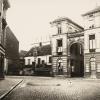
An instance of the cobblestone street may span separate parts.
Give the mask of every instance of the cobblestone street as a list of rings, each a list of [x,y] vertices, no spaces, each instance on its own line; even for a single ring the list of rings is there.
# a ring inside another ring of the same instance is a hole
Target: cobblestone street
[[[58,79],[60,78],[43,77],[24,77],[24,81],[14,90],[13,91],[13,92],[8,95],[4,100],[100,100],[100,80],[85,79],[79,78],[74,78],[70,79],[64,78]],[[15,78],[17,77],[12,77]]]

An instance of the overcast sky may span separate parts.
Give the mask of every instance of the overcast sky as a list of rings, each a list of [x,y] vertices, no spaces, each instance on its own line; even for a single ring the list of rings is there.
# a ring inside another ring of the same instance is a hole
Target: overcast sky
[[[74,21],[75,22],[82,26],[83,24],[83,20],[81,15],[84,14],[84,13],[100,4],[100,0],[15,0],[9,0],[11,7],[8,9],[7,14],[7,20],[8,24],[15,35],[19,41],[20,45],[20,50],[29,50],[32,45],[30,44],[42,41],[47,41],[50,35],[54,34],[56,33],[52,33],[51,30],[50,22],[54,20],[59,17],[68,17]],[[96,2],[96,1],[97,1],[97,5]]]

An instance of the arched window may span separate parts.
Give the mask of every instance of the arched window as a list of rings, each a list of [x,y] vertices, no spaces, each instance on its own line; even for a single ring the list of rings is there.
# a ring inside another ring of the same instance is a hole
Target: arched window
[[[90,64],[91,70],[96,70],[96,62],[94,61],[96,61],[94,57],[93,56],[90,60]]]

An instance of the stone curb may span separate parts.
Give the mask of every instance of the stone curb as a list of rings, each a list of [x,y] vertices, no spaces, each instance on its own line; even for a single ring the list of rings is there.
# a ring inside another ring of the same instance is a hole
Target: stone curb
[[[23,80],[19,81],[16,85],[11,87],[10,90],[9,90],[2,95],[0,96],[0,100],[2,100],[15,89]]]

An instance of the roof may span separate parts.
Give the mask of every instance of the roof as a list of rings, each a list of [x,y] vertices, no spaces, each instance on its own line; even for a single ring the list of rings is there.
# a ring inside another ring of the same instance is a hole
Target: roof
[[[25,56],[25,57],[34,56],[35,56],[35,51],[37,51],[37,56],[40,56],[51,55],[51,48],[50,43],[49,45],[45,45],[39,46],[35,48],[36,47],[31,48]]]
[[[7,58],[12,59],[19,59],[19,42],[14,34],[8,26],[6,29],[6,43],[5,47],[6,49],[5,54]]]
[[[100,6],[96,7],[95,9],[91,10],[81,16],[85,16],[93,13],[100,12]]]
[[[24,57],[26,55],[27,51],[23,50],[22,49],[19,53],[20,57]]]
[[[50,23],[51,24],[55,23],[59,23],[63,21],[68,21],[78,27],[83,30],[84,28],[73,21],[67,17],[62,17],[60,18],[59,18]]]
[[[6,29],[6,34],[10,36],[10,38],[11,38],[18,42],[19,43],[18,39],[17,38],[10,28],[9,25]]]

